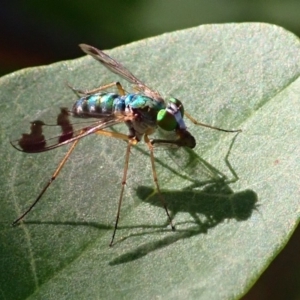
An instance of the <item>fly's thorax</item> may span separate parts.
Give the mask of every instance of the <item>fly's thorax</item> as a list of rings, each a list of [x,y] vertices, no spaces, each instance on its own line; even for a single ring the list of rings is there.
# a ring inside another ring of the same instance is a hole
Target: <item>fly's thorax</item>
[[[184,120],[183,121],[184,112],[184,108],[180,100],[179,100],[175,98],[170,98],[166,108],[160,110],[157,115],[157,122],[158,126],[167,131],[172,131],[180,129],[182,130],[186,130],[186,126]]]
[[[165,107],[164,102],[160,102],[147,96],[140,94],[128,94],[124,96],[125,102],[125,112],[126,114],[134,116],[134,121],[136,125],[135,127],[139,127],[138,131],[141,132],[146,130],[140,128],[149,128],[147,127],[155,128],[157,125],[157,115],[159,111]]]
[[[133,109],[150,109],[154,111],[159,112],[160,110],[165,108],[165,104],[163,101],[159,101],[149,97],[142,94],[127,94],[128,95],[124,96],[125,99],[125,103],[126,107],[129,107]]]
[[[131,120],[126,123],[129,129],[129,136],[132,137],[134,136],[138,141],[141,140],[142,136],[147,133],[148,134],[154,132],[157,126],[157,115],[159,111],[165,107],[164,101],[159,101],[149,97],[142,94],[126,94],[123,98],[125,102],[125,116],[131,116]]]
[[[90,95],[83,97],[76,101],[72,108],[72,112],[75,117],[83,117],[87,118],[91,117],[96,118],[98,114],[100,118],[105,114],[109,114],[113,112],[117,106],[118,111],[125,108],[124,102],[118,94],[114,93],[95,93],[97,94]]]

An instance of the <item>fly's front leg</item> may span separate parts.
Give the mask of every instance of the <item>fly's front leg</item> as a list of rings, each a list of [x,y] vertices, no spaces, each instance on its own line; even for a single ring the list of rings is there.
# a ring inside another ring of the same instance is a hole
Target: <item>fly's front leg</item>
[[[150,142],[152,146],[159,146],[176,147],[174,148],[181,147],[187,147],[193,149],[196,145],[196,141],[194,137],[192,136],[190,132],[184,129],[178,129],[177,131],[176,129],[176,134],[177,138],[175,139],[152,139]]]

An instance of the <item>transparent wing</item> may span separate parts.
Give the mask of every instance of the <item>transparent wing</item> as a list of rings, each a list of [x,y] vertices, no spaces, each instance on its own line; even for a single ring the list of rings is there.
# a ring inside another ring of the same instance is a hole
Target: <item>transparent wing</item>
[[[97,60],[112,72],[122,77],[129,82],[135,85],[135,88],[139,91],[143,93],[147,96],[161,102],[165,102],[161,96],[158,92],[153,90],[147,86],[141,81],[135,77],[132,73],[121,64],[100,50],[92,46],[85,44],[79,44],[80,47],[85,53],[90,55]]]
[[[62,107],[56,118],[56,122],[53,121],[53,117],[49,122],[45,121],[50,118],[48,117],[42,120],[39,119],[31,122],[25,122],[21,129],[25,131],[28,127],[27,133],[20,134],[20,129],[10,140],[11,145],[18,150],[23,152],[34,153],[48,151],[75,141],[76,140],[84,137],[106,128],[123,122],[126,117],[125,115],[117,116],[113,114],[108,114],[98,115],[96,119],[74,118],[70,112],[65,108]]]

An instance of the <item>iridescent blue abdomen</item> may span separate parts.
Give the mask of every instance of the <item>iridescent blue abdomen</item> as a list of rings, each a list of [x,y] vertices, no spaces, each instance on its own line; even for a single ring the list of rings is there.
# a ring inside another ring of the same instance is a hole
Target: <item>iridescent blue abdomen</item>
[[[99,117],[100,119],[105,114],[121,113],[125,113],[128,111],[133,111],[139,114],[145,121],[150,119],[154,121],[156,120],[156,115],[160,110],[165,108],[164,103],[155,100],[149,97],[143,95],[137,94],[128,94],[121,96],[115,93],[99,93],[83,97],[76,101],[72,109],[75,117],[83,117],[87,118],[91,117],[95,118]]]
[[[83,97],[76,101],[72,109],[74,116],[81,117],[95,117],[100,116],[104,114],[109,114],[113,113],[116,109],[120,111],[125,110],[125,102],[120,98],[118,94],[112,93],[99,93]]]

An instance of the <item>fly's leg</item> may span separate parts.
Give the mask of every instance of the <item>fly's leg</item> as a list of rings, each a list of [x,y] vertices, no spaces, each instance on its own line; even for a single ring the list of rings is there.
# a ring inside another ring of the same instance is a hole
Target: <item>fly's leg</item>
[[[199,122],[195,119],[189,114],[186,112],[184,112],[184,114],[193,124],[205,127],[212,129],[219,130],[217,131],[230,132],[239,132],[243,131],[241,129],[233,130],[229,130],[220,128],[207,124]]]
[[[117,212],[114,229],[112,237],[109,246],[112,246],[113,244],[118,225],[122,203],[124,193],[127,177],[127,176],[130,154],[131,147],[137,143],[138,142],[134,139],[129,139],[127,136],[123,135],[129,140],[128,143],[125,158],[124,170],[123,173],[121,191],[118,204]],[[153,177],[153,179],[157,189],[160,200],[165,210],[169,220],[172,230],[175,230],[175,226],[173,225],[171,217],[168,210],[164,199],[161,193],[160,188],[158,182],[155,166],[154,160],[153,147],[147,135],[145,135],[144,139],[148,146],[150,151],[150,155]],[[99,135],[100,134],[106,135],[107,132],[99,131]],[[114,135],[117,133],[113,133]],[[120,138],[122,137],[118,137],[116,138]]]
[[[113,132],[102,130],[100,130],[95,133],[102,135],[119,139],[121,139],[128,142],[126,151],[124,168],[122,180],[121,185],[121,191],[119,199],[117,211],[114,228],[110,244],[109,245],[110,247],[113,246],[114,239],[117,231],[120,214],[123,198],[125,186],[126,184],[128,167],[129,163],[130,154],[130,150],[132,146],[137,144],[137,140],[133,138],[129,138],[127,135],[115,132]]]
[[[120,213],[123,197],[125,187],[127,178],[128,165],[129,165],[130,152],[132,145],[134,145],[138,142],[134,139],[130,139],[127,146],[125,158],[125,162],[124,167],[122,180],[121,185],[121,191],[118,204],[117,212],[114,229],[112,236],[111,241],[109,245],[111,247],[113,244],[115,236],[117,230]]]
[[[115,86],[117,87],[119,95],[123,96],[125,95],[125,91],[122,86],[119,82],[115,82],[108,84],[94,89],[92,90],[85,90],[77,89],[73,87],[68,83],[66,83],[69,88],[79,97],[79,95],[91,95]]]
[[[120,139],[127,142],[131,143],[131,145],[135,145],[139,142],[134,138],[128,136],[128,135],[116,132],[108,131],[102,129],[98,129],[100,130],[94,132],[97,134],[102,135],[108,137],[119,139]]]
[[[29,213],[38,202],[41,198],[48,188],[56,178],[59,174],[61,170],[70,156],[79,141],[80,140],[75,140],[64,157],[61,161],[53,174],[48,182],[44,187],[36,199],[27,210],[12,223],[12,225],[16,225],[20,221]]]
[[[169,212],[164,198],[161,193],[158,181],[155,165],[153,147],[152,143],[150,140],[147,134],[144,135],[144,140],[146,144],[147,144],[150,151],[150,157],[152,170],[153,178],[154,184],[155,182],[156,189],[158,193],[159,198],[164,208],[166,213],[171,227],[173,231],[175,230],[175,226],[173,224],[172,219]]]

